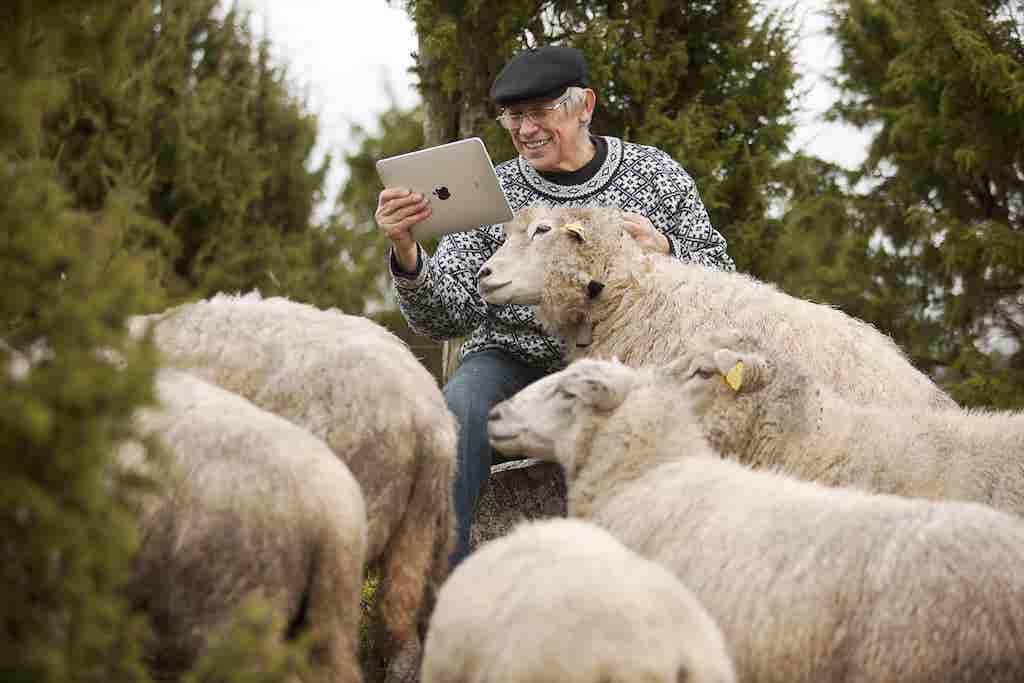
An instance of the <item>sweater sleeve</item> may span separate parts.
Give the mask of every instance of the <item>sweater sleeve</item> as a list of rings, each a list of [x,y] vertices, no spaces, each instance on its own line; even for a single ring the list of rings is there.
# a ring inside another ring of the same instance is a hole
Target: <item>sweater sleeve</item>
[[[675,161],[664,154],[663,161],[665,166],[661,184],[662,190],[657,213],[667,219],[659,227],[669,240],[671,254],[677,258],[722,270],[735,271],[735,264],[727,252],[727,243],[724,237],[714,228],[692,177]]]
[[[442,237],[434,254],[430,255],[419,245],[417,271],[410,274],[399,270],[393,255],[389,250],[390,270],[399,307],[412,329],[417,333],[439,340],[466,335],[488,317],[488,306],[479,296],[476,286],[476,274],[481,266],[497,248],[498,241],[494,234],[500,234],[501,226],[485,226],[474,231],[448,234]]]

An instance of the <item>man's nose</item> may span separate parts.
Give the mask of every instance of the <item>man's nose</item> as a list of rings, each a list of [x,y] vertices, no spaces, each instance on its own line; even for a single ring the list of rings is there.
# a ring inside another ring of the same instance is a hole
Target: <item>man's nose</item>
[[[519,131],[520,135],[528,135],[534,132],[541,127],[528,116],[524,116]]]

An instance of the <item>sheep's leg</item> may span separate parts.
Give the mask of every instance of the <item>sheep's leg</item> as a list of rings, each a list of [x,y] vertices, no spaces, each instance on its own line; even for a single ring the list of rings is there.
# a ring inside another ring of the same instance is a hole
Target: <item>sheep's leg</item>
[[[428,583],[440,583],[447,571],[447,561],[454,537],[454,516],[451,493],[454,470],[454,434],[430,429],[425,438],[425,448],[419,448],[417,473],[414,480],[409,504],[385,554],[378,596],[379,617],[391,643],[386,683],[416,681],[422,654],[418,628]]]
[[[360,601],[363,582],[362,559],[365,555],[365,548],[354,548],[351,543],[340,543],[335,540],[324,544],[314,565],[309,590],[306,623],[314,629],[316,641],[312,655],[315,671],[313,680],[317,683],[362,683],[362,674],[358,660],[359,621],[361,616]],[[348,560],[361,558],[353,562]]]

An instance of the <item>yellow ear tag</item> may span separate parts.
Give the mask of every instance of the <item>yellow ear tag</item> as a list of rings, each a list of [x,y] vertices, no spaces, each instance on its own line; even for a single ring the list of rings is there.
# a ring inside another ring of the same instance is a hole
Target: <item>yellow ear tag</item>
[[[724,377],[726,384],[735,391],[738,392],[741,388],[743,380],[744,369],[745,367],[743,361],[737,361],[735,364]]]
[[[574,221],[563,225],[563,229],[576,237],[581,241],[585,241],[585,230],[582,224],[578,221]]]

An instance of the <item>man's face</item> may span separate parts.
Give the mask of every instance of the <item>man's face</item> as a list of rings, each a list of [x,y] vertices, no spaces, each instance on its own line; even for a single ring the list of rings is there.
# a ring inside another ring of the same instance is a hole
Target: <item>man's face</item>
[[[509,131],[517,152],[524,157],[533,168],[539,171],[570,171],[579,169],[579,151],[582,147],[580,139],[589,135],[587,128],[580,124],[585,113],[581,110],[573,110],[570,102],[564,101],[556,109],[544,109],[558,103],[562,98],[551,100],[534,100],[508,106],[505,111],[512,114],[520,114],[529,110],[533,116],[523,116],[520,127]]]

